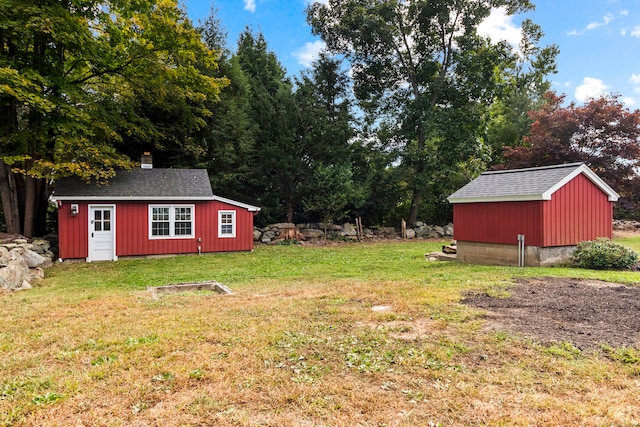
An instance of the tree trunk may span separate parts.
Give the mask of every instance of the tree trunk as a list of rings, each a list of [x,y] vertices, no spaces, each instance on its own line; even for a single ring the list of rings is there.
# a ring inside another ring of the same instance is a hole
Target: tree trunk
[[[419,207],[422,201],[423,195],[423,189],[419,188],[414,189],[410,208],[409,215],[407,222],[407,227],[412,228],[416,225]]]
[[[286,216],[288,224],[293,222],[294,207],[294,204],[292,200],[289,200],[287,203],[287,212]]]
[[[8,234],[21,234],[22,230],[20,220],[20,209],[15,178],[9,167],[0,159],[0,196],[6,225]]]
[[[34,227],[35,236],[44,236],[47,232],[48,207],[49,205],[50,187],[48,179],[38,179],[36,189],[36,198],[37,202],[35,228]]]
[[[34,177],[27,176],[25,182],[24,216],[23,219],[23,235],[29,238],[34,237],[36,228],[36,223],[38,208],[38,200],[36,187],[37,185],[37,181]]]

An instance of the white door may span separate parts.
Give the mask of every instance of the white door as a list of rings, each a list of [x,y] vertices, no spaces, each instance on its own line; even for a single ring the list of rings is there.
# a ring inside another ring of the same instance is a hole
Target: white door
[[[89,206],[89,255],[86,261],[94,261],[115,260],[115,216],[114,214],[115,210],[114,206]]]

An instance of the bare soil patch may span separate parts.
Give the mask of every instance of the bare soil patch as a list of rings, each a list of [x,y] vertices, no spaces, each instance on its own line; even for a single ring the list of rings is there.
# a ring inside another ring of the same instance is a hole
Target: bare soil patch
[[[640,287],[629,286],[601,281],[564,278],[545,277],[541,278],[518,280],[507,292],[511,295],[506,298],[493,297],[485,293],[469,295],[462,302],[468,305],[487,310],[488,328],[509,331],[545,344],[557,342],[569,342],[582,350],[599,348],[603,344],[615,347],[629,347],[640,348]]]

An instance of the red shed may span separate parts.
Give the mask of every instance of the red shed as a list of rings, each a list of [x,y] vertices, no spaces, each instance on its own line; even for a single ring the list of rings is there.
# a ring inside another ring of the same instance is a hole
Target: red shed
[[[543,266],[556,264],[567,260],[580,241],[612,236],[613,203],[618,200],[619,195],[582,162],[525,169],[485,172],[447,198],[453,204],[454,226],[454,237],[457,241],[458,260],[485,264]]]
[[[56,183],[53,198],[58,202],[59,259],[84,259],[88,261],[115,260],[119,257],[235,251],[249,251],[253,249],[253,216],[259,211],[257,207],[213,195],[207,171],[203,169],[155,169],[151,168],[128,171],[117,171],[116,176],[103,185],[89,184],[75,177],[62,179]]]

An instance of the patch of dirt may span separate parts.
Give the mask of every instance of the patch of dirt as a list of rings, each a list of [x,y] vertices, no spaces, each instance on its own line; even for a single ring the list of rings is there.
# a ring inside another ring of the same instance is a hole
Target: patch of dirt
[[[424,318],[419,318],[412,321],[393,321],[385,322],[381,324],[377,323],[356,323],[360,326],[368,327],[372,330],[383,330],[388,331],[388,336],[394,339],[404,341],[415,341],[431,335],[436,328],[433,320]]]
[[[507,331],[547,344],[558,342],[570,342],[581,350],[590,349],[598,349],[602,343],[614,347],[629,347],[640,348],[640,287],[629,286],[601,281],[546,277],[518,281],[508,291],[510,296],[506,298],[492,297],[485,293],[469,295],[461,303],[487,310],[488,328]]]

